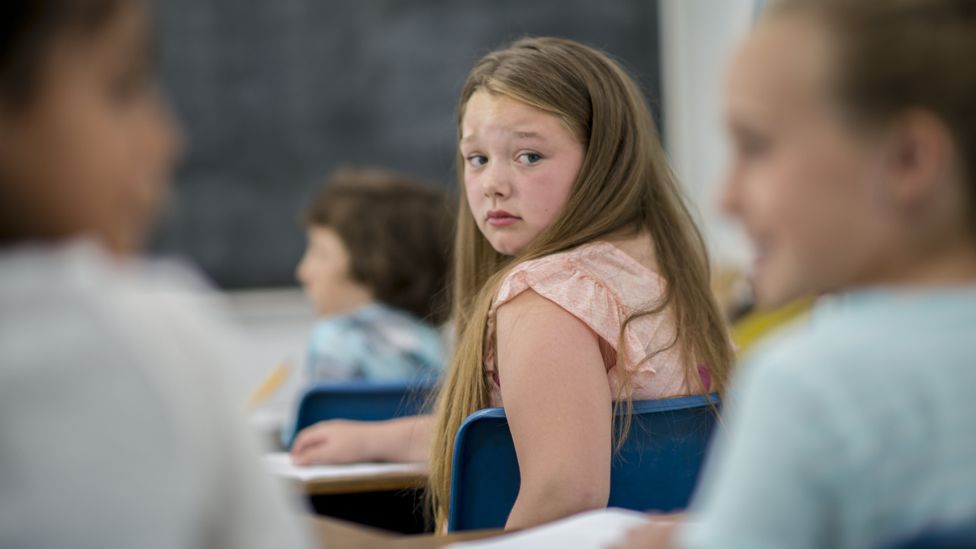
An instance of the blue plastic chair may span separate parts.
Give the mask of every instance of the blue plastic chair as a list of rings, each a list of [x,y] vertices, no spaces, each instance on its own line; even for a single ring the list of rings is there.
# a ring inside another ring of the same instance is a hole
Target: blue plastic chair
[[[951,525],[933,527],[899,542],[884,545],[884,549],[969,549],[976,548],[976,518],[968,522]]]
[[[433,380],[405,382],[329,381],[317,383],[305,390],[299,402],[295,424],[287,438],[288,446],[292,444],[297,433],[303,429],[318,422],[333,419],[345,419],[365,421],[377,421],[418,414],[432,393],[436,384]]]
[[[697,481],[715,423],[719,400],[716,394],[634,402],[632,422],[622,449],[613,456],[609,505],[641,511],[654,510],[665,512],[683,509],[687,506]],[[514,504],[520,486],[520,475],[513,442],[503,408],[489,408],[472,413],[460,427],[456,438],[453,458],[448,530],[453,531],[503,527]]]

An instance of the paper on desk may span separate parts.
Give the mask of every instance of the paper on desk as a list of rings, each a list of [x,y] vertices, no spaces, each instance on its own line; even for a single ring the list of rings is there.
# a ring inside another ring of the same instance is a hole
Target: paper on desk
[[[546,525],[519,532],[485,540],[450,544],[446,549],[538,549],[571,547],[575,549],[601,549],[622,541],[627,532],[633,528],[647,523],[649,516],[638,512],[611,508],[583,513]]]
[[[372,475],[410,473],[425,473],[426,465],[422,463],[367,463],[359,464],[308,466],[302,467],[293,465],[289,454],[285,452],[269,453],[264,456],[266,467],[275,475],[305,481],[321,479],[340,479],[348,477],[359,477]]]

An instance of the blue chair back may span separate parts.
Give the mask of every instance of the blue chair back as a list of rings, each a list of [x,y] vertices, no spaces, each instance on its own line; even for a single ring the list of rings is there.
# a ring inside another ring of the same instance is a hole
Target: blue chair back
[[[384,382],[350,381],[322,381],[306,389],[300,399],[294,427],[287,439],[289,447],[299,431],[318,422],[333,419],[344,419],[366,421],[377,421],[418,414],[434,390],[435,382],[429,380],[405,382]]]
[[[976,548],[976,517],[968,522],[957,524],[933,527],[899,542],[883,545],[887,549],[967,549]]]
[[[686,508],[695,487],[716,420],[715,413],[719,404],[718,396],[714,394],[661,400],[633,402],[633,415],[628,435],[620,451],[613,455],[609,505],[641,511],[654,510],[666,512]],[[503,408],[489,408],[472,413],[459,428],[454,447],[448,529],[452,531],[503,527],[518,494],[520,475],[512,438]]]

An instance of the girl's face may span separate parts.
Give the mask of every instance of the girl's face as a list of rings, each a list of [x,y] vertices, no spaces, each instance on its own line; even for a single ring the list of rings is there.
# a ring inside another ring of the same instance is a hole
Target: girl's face
[[[29,238],[58,239],[79,234],[92,234],[115,253],[124,254],[137,250],[145,239],[165,193],[167,180],[178,150],[178,135],[155,87],[148,40],[146,9],[141,2],[127,2],[90,36],[81,31],[65,31],[51,42],[44,54],[32,95],[21,108],[0,100],[0,182],[4,187],[6,225],[14,227],[15,233]]]
[[[461,155],[464,162],[464,179],[467,201],[479,229],[495,250],[506,255],[517,255],[538,235],[551,225],[565,206],[582,165],[585,152],[583,145],[558,117],[506,96],[479,91],[473,94],[467,103],[462,121]]]
[[[829,39],[815,24],[781,16],[761,23],[735,59],[726,87],[726,117],[733,144],[733,160],[724,189],[723,207],[742,221],[755,246],[754,283],[758,303],[772,307],[804,295],[815,295],[872,281],[898,242],[892,237],[890,212],[886,211],[882,186],[888,167],[882,141],[853,132],[829,99],[830,63]]]
[[[373,297],[371,292],[367,287],[352,279],[349,251],[336,231],[328,227],[312,225],[308,229],[306,251],[296,269],[296,277],[302,284],[306,294],[313,303],[318,313],[325,316],[338,314],[351,311],[372,301]]]

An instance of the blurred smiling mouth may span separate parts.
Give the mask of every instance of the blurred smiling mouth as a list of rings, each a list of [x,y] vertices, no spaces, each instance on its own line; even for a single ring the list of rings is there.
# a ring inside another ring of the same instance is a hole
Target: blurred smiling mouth
[[[487,212],[486,216],[486,220],[488,224],[494,227],[503,227],[511,225],[521,220],[521,218],[503,210],[492,210]]]

